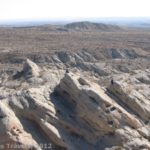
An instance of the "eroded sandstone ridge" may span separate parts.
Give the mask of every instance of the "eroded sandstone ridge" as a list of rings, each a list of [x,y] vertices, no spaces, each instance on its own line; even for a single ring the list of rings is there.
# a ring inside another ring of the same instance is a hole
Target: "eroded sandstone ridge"
[[[4,149],[15,149],[14,145],[18,145],[23,146],[19,149],[42,149],[75,150],[138,150],[150,150],[150,89],[150,70],[141,71],[139,70],[133,71],[132,74],[126,73],[117,75],[108,81],[107,86],[103,86],[90,78],[83,75],[78,71],[69,71],[50,69],[37,66],[37,65],[28,59],[24,64],[23,70],[19,71],[15,75],[2,74],[0,82],[0,145],[4,146]]]

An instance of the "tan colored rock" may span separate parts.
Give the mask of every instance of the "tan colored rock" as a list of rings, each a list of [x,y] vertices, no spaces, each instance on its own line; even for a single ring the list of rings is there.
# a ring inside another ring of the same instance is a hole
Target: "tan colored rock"
[[[147,87],[141,86],[141,88],[143,88],[142,92],[137,91],[134,87],[136,87],[136,83],[133,82],[135,78],[135,77],[132,78],[128,76],[121,78],[123,79],[119,79],[117,76],[116,80],[115,78],[113,84],[110,84],[109,91],[114,95],[121,101],[126,105],[127,105],[129,109],[130,109],[135,113],[139,115],[143,121],[148,121],[150,118],[150,101],[148,99],[148,95],[143,95],[144,93],[146,94],[146,91],[150,89],[149,88],[147,85]],[[137,84],[139,84],[138,82]]]
[[[40,74],[40,69],[35,63],[28,59],[26,59],[26,60],[23,67],[23,72],[26,77],[38,77]]]
[[[4,148],[5,149],[15,149],[15,146],[18,146],[19,148],[19,145],[22,146],[22,149],[36,148],[39,149],[38,146],[37,142],[33,139],[32,140],[32,136],[26,132],[24,130],[20,122],[12,110],[8,108],[9,107],[1,102],[0,103],[0,143]]]
[[[138,131],[142,136],[148,138],[146,139],[150,139],[150,123],[149,125],[143,126],[143,127],[138,129]]]
[[[149,142],[149,99],[149,85],[139,80],[137,74],[142,73],[137,71],[133,75],[127,74],[119,75],[113,80],[113,84],[106,88],[99,85],[92,80],[92,75],[88,78],[79,72],[74,72],[68,71],[64,74],[65,70],[50,70],[46,67],[41,69],[35,64],[28,59],[24,66],[21,78],[14,78],[11,83],[17,82],[19,86],[14,89],[12,87],[4,85],[8,85],[9,80],[3,81],[3,85],[0,89],[0,94],[1,98],[0,103],[0,143],[5,145],[9,144],[13,145],[19,143],[24,147],[20,149],[27,149],[31,148],[39,149],[38,144],[43,143],[48,144],[53,148],[61,150],[84,150],[88,149],[93,150],[100,150],[109,149],[111,150],[120,148],[125,150],[136,149],[150,149]],[[147,77],[149,76],[145,71]]]
[[[127,124],[135,128],[141,127],[142,125],[135,117],[130,114],[116,103],[115,101],[106,94],[104,90],[97,85],[93,83],[89,83],[84,85],[80,83],[80,79],[81,80],[79,76],[74,76],[74,75],[70,73],[71,74],[67,74],[61,82],[57,90],[62,94],[62,96],[66,94],[68,102],[69,101],[73,100],[72,103],[73,105],[75,102],[76,107],[75,109],[80,117],[89,122],[90,125],[94,127],[98,130],[100,129],[104,132],[111,132],[116,128],[122,127],[123,125]],[[123,121],[122,118],[126,118]]]

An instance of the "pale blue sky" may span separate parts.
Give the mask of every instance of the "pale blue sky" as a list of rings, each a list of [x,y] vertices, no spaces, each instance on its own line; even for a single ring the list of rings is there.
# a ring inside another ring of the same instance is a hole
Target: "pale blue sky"
[[[146,16],[144,17],[150,16],[150,0],[0,0],[0,21],[14,20],[25,19],[57,19],[72,18],[76,18],[107,17],[135,17],[135,16],[139,17]]]

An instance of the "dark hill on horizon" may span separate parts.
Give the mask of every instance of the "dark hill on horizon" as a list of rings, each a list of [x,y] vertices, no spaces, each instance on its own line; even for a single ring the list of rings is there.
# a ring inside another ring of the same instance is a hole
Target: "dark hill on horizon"
[[[95,30],[110,31],[114,31],[121,30],[122,28],[116,25],[107,24],[101,23],[95,23],[87,21],[84,21],[80,22],[73,22],[65,25],[64,27],[68,29],[75,30]]]

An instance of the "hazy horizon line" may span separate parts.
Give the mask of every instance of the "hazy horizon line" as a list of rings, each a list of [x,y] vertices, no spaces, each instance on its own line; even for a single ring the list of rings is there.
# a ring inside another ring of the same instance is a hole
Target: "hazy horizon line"
[[[76,22],[80,22],[85,21],[101,23],[116,24],[126,23],[129,24],[134,22],[143,23],[150,23],[150,17],[138,17],[134,16],[136,17],[89,17],[73,18],[50,18],[32,19],[18,19],[0,20],[0,26],[17,26],[22,25],[26,26],[31,25],[41,25],[52,24],[56,25],[69,23]]]
[[[30,21],[68,21],[77,20],[75,21],[80,20],[99,20],[99,19],[101,20],[108,19],[106,20],[111,19],[109,20],[117,19],[121,20],[124,19],[122,20],[134,19],[138,20],[145,19],[150,19],[150,15],[149,17],[145,16],[141,17],[135,16],[134,18],[133,16],[129,17],[113,17],[109,16],[111,17],[79,17],[65,18],[66,17],[62,18],[38,18],[40,19],[34,18],[30,19],[26,18],[25,19],[23,18],[17,19],[13,19],[1,20],[0,18],[0,23],[3,22],[15,22]]]

